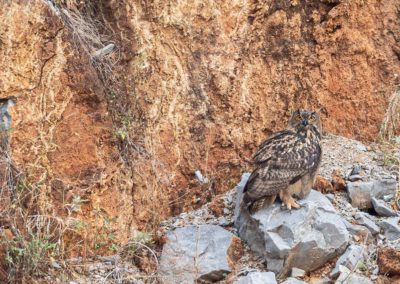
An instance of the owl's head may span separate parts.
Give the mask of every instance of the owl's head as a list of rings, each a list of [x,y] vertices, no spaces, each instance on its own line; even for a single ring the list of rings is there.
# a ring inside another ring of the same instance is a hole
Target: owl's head
[[[322,130],[322,127],[320,117],[318,113],[311,111],[303,110],[297,109],[299,110],[294,111],[289,121],[288,126],[290,128],[296,129],[309,128],[312,126],[316,127],[320,134]]]

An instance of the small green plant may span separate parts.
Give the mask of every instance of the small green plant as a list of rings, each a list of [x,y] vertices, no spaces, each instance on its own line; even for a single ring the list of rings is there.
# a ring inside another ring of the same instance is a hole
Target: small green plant
[[[136,254],[139,250],[144,248],[146,247],[150,247],[154,245],[154,241],[151,234],[147,232],[144,232],[136,230],[133,233],[133,237],[131,241],[127,244],[126,249],[127,253],[132,256]]]
[[[116,243],[112,243],[110,247],[110,250],[114,251],[118,251],[119,247],[120,246]]]
[[[118,138],[122,141],[125,141],[129,136],[129,131],[133,122],[133,118],[131,114],[129,113],[127,114],[119,115],[119,119],[118,119],[121,124],[121,126],[117,129],[115,134],[117,138]]]
[[[116,137],[121,140],[124,141],[126,140],[128,136],[128,132],[123,128],[121,128],[117,130],[116,133]]]
[[[41,238],[31,233],[28,238],[24,238],[22,235],[9,239],[2,234],[0,243],[5,249],[5,259],[8,266],[17,268],[26,273],[31,273],[35,275],[40,274],[41,268],[45,265],[47,260],[55,256],[58,250],[58,244],[51,240],[51,236],[45,236]]]
[[[364,272],[368,270],[368,268],[366,264],[364,262],[360,261],[357,263],[357,269],[362,272]]]
[[[101,228],[99,234],[96,235],[95,240],[94,249],[97,250],[108,246],[108,248],[112,250],[116,250],[117,248],[117,244],[113,241],[115,241],[116,237],[113,230],[112,224],[116,222],[116,217],[110,218],[106,217],[104,218],[103,219],[103,223]]]
[[[86,224],[83,220],[77,219],[76,220],[75,219],[73,223],[73,227],[76,231],[80,231],[84,230],[85,226],[86,228]]]

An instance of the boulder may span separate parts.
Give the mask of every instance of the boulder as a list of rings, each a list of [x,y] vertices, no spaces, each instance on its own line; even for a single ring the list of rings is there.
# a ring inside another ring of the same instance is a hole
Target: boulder
[[[250,216],[247,210],[241,211],[235,223],[240,237],[245,240],[251,249],[266,260],[268,269],[277,273],[281,276],[287,276],[293,267],[297,267],[306,271],[311,271],[317,269],[333,258],[343,253],[347,246],[349,241],[349,235],[344,222],[341,216],[337,214],[334,208],[327,198],[322,194],[314,190],[312,190],[307,198],[299,201],[301,208],[290,211],[282,208],[277,202],[268,208],[264,208]]]
[[[387,240],[392,241],[394,241],[400,239],[400,227],[399,223],[400,221],[400,217],[390,217],[392,218],[387,218],[387,219],[380,222],[379,225],[382,229],[385,236]]]
[[[374,197],[371,198],[371,199],[373,207],[376,212],[379,216],[388,217],[390,217],[397,216],[397,212],[390,207],[390,205],[383,200],[378,199]]]
[[[357,245],[350,245],[342,256],[337,260],[335,268],[334,268],[330,274],[331,279],[332,278],[336,278],[339,276],[340,272],[339,268],[340,266],[344,266],[349,269],[351,270],[355,268],[356,267],[358,262],[363,260],[363,249],[361,246]]]
[[[347,191],[351,200],[351,203],[353,207],[361,209],[370,208],[372,207],[371,198],[371,190],[373,186],[373,182],[367,182],[357,181],[355,182],[348,182],[347,185]]]
[[[384,179],[371,182],[355,181],[357,182],[347,182],[347,189],[351,202],[352,206],[361,209],[368,209],[373,207],[372,198],[383,199],[387,196],[394,196],[397,186],[396,180],[392,179]]]
[[[371,197],[374,197],[378,199],[382,199],[386,196],[390,196],[390,195],[394,196],[396,192],[397,188],[397,181],[394,179],[380,179],[382,180],[377,180],[373,182],[373,185],[371,191]]]
[[[275,279],[275,274],[272,272],[251,272],[246,275],[247,276],[242,277],[237,281],[233,282],[236,284],[277,284],[276,277]]]
[[[202,225],[198,226],[189,226],[175,229],[167,233],[167,240],[163,248],[160,261],[160,274],[164,283],[193,283],[197,281],[215,282],[223,279],[232,269],[230,265],[233,261],[232,257],[231,246],[239,239],[230,232],[218,226],[212,225]]]

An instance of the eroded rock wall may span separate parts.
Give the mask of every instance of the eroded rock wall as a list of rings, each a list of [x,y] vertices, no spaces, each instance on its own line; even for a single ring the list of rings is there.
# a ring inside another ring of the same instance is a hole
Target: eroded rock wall
[[[38,208],[42,211],[67,218],[72,217],[84,220],[90,235],[98,231],[108,230],[122,240],[129,238],[131,228],[150,229],[166,216],[198,206],[235,185],[245,168],[250,169],[247,161],[262,139],[284,126],[290,110],[299,107],[321,110],[325,131],[365,140],[376,139],[391,94],[398,83],[400,23],[398,1],[252,1],[246,0],[224,1],[159,1],[110,0],[62,7],[79,11],[83,5],[91,5],[100,27],[117,46],[118,61],[113,70],[120,93],[110,93],[110,86],[104,83],[64,22],[51,10],[46,1],[1,1],[0,10],[0,98],[17,97],[17,103],[12,112],[12,155],[17,165],[25,174],[30,182],[39,188]],[[115,100],[129,106],[129,111],[120,114],[114,122],[110,117]],[[118,139],[132,149],[124,154],[128,164],[122,162]],[[211,182],[201,185],[194,178],[197,169]],[[128,132],[119,136],[115,122]],[[78,210],[70,214],[72,204]]]
[[[211,1],[147,1],[110,1],[104,8],[111,15],[110,22],[124,23],[114,28],[120,35],[126,74],[125,81],[133,103],[138,109],[135,142],[141,144],[172,176],[166,187],[178,212],[182,206],[193,206],[232,186],[238,179],[238,175],[247,165],[245,161],[265,137],[284,126],[290,110],[299,107],[320,110],[326,131],[363,140],[376,140],[382,119],[399,74],[399,4],[395,1]],[[192,180],[197,169],[214,182],[212,186],[201,186]],[[136,188],[138,193],[147,189]]]
[[[1,1],[0,12],[0,98],[16,97],[16,103],[11,112],[12,120],[10,135],[11,147],[11,156],[22,175],[15,189],[24,207],[34,214],[59,218],[64,226],[69,228],[65,238],[73,240],[71,250],[83,254],[92,251],[97,243],[108,244],[108,239],[100,239],[100,233],[112,233],[122,240],[128,238],[130,226],[134,225],[131,175],[125,170],[115,143],[111,119],[108,113],[103,85],[85,53],[78,46],[71,33],[61,20],[44,1]]]

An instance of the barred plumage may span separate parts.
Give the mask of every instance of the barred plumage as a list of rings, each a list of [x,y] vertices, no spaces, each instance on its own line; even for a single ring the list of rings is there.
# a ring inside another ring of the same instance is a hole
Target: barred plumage
[[[295,195],[300,198],[304,198],[310,191],[316,175],[321,160],[322,152],[320,144],[321,134],[321,124],[319,116],[314,112],[297,110],[292,116],[286,129],[276,133],[261,144],[258,150],[252,157],[256,167],[249,178],[244,190],[243,205],[253,212],[261,206],[269,205],[273,203],[278,194],[283,202],[289,209],[300,207],[291,196]]]

